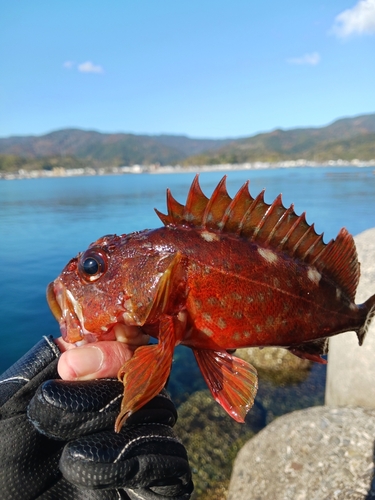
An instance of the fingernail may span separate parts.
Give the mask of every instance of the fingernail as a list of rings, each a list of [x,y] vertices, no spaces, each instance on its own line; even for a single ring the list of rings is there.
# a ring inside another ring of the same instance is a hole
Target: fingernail
[[[81,347],[67,351],[64,356],[67,356],[66,362],[70,365],[70,367],[75,373],[77,379],[83,379],[98,372],[102,366],[104,358],[102,351],[98,348],[94,346],[89,346],[87,347]]]

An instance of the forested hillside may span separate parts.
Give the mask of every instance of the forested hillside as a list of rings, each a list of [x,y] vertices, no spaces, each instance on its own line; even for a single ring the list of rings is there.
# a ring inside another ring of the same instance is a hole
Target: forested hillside
[[[348,160],[370,160],[375,158],[375,113],[351,118],[340,119],[325,127],[285,130],[279,129],[245,138],[235,139],[196,139],[183,136],[162,135],[152,136],[120,133],[111,134],[75,129],[60,130],[41,136],[33,136],[0,138],[0,172],[14,172],[19,170],[64,168],[105,167],[140,165],[204,165],[227,163],[241,163],[259,161],[274,162],[288,160],[304,159],[320,162],[339,159]]]

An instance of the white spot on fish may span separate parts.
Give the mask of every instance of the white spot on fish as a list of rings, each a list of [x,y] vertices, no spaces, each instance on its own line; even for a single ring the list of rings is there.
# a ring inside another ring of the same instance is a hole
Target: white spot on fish
[[[196,309],[201,309],[202,307],[202,301],[198,299],[195,300]]]
[[[200,268],[195,262],[191,262],[191,264],[190,265],[193,272],[196,272],[200,270]]]
[[[266,326],[268,327],[272,327],[274,324],[274,318],[271,316],[267,316],[266,322]]]
[[[206,327],[202,329],[202,332],[208,336],[211,336],[215,333],[212,330]]]
[[[234,311],[232,314],[234,318],[241,319],[242,319],[243,315],[241,311]]]
[[[203,313],[202,315],[204,320],[208,322],[211,322],[212,320],[211,315],[207,313]]]
[[[336,299],[339,301],[341,297],[341,290],[338,288],[336,288]]]
[[[272,264],[272,263],[276,263],[278,259],[278,257],[272,250],[259,247],[258,248],[258,253],[268,262]]]
[[[242,295],[236,292],[233,292],[231,295],[232,298],[237,301],[242,301]]]
[[[203,231],[199,234],[201,234],[201,236],[205,241],[210,242],[219,241],[219,236],[215,233],[214,233],[207,231]]]
[[[210,297],[207,299],[207,303],[211,305],[214,305],[215,306],[219,304],[219,302],[217,298],[215,297]]]
[[[283,310],[284,312],[288,312],[290,308],[288,302],[286,301],[284,302],[283,303]]]
[[[133,303],[131,299],[128,299],[124,301],[124,306],[127,311],[132,312],[133,310]]]
[[[225,329],[227,325],[225,320],[224,319],[220,317],[217,322],[217,324],[221,330]]]
[[[321,277],[321,275],[317,270],[313,268],[309,268],[308,271],[307,275],[310,281],[311,281],[316,285],[318,285],[320,281]]]
[[[279,288],[280,286],[280,282],[278,278],[276,277],[274,277],[273,280],[273,285],[275,288]]]

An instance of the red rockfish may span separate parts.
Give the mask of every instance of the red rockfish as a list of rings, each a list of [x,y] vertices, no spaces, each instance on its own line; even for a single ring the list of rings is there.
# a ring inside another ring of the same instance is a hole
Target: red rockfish
[[[312,225],[307,224],[304,213],[297,217],[293,207],[284,208],[280,194],[271,205],[264,202],[264,190],[254,200],[249,193],[247,182],[232,199],[226,191],[225,176],[208,199],[201,190],[197,176],[191,186],[185,205],[179,204],[167,190],[167,216],[156,211],[165,226],[160,228],[121,235],[106,235],[90,245],[88,249],[70,261],[56,280],[49,285],[47,296],[52,311],[59,322],[63,338],[69,342],[113,340],[124,325],[135,325],[158,340],[157,344],[138,347],[133,356],[120,370],[119,377],[125,386],[121,412],[116,422],[116,430],[120,429],[127,417],[145,404],[164,387],[170,372],[174,348],[178,343],[192,348],[201,371],[213,396],[236,421],[242,422],[253,403],[257,388],[257,374],[255,368],[227,351],[244,347],[282,346],[299,356],[323,363],[322,355],[327,353],[327,337],[351,330],[355,331],[361,345],[375,310],[375,294],[360,306],[354,303],[360,272],[354,241],[346,229],[341,229],[336,239],[325,244]]]

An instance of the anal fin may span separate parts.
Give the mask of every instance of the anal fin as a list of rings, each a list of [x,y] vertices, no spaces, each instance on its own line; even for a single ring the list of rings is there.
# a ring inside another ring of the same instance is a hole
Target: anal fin
[[[305,342],[299,345],[289,347],[288,350],[295,355],[302,359],[306,359],[315,362],[325,364],[328,362],[320,356],[324,355],[328,353],[328,338],[323,338],[313,341]]]
[[[194,354],[200,369],[211,392],[214,398],[235,421],[240,422],[244,422],[247,413],[253,405],[258,386],[258,379],[256,369],[248,363],[241,359],[233,356],[226,352],[207,350],[199,350],[193,349]]]
[[[121,406],[121,410],[116,420],[115,427],[115,431],[119,432],[122,426],[130,415],[142,407],[160,392],[164,388],[171,370],[172,361],[175,344],[175,333],[174,329],[173,318],[165,315],[160,321],[159,330],[159,344],[143,346],[137,348],[132,358],[125,363],[118,373],[118,379],[124,383],[124,394]]]

